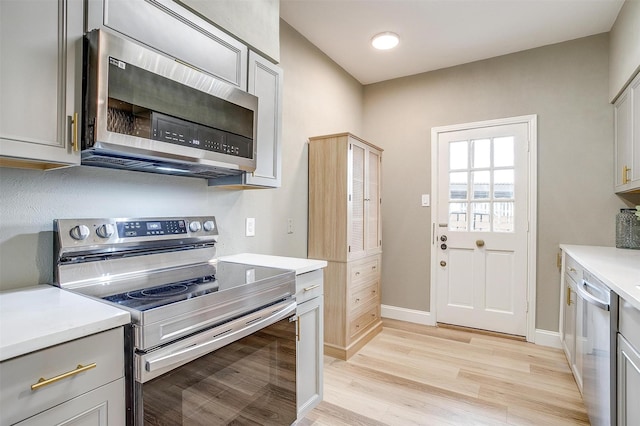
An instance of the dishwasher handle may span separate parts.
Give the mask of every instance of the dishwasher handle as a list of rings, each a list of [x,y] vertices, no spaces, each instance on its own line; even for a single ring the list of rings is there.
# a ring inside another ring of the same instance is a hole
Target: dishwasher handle
[[[587,287],[592,288],[599,290],[601,289],[594,285],[583,279],[582,282],[581,280],[582,285],[577,287],[575,292],[587,302],[603,310],[607,311],[611,311],[610,303],[606,301],[600,299],[594,296],[588,292],[583,288]]]

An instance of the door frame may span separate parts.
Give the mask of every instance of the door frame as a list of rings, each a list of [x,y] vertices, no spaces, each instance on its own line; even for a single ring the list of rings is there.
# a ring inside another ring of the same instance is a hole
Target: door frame
[[[537,114],[528,115],[475,122],[447,126],[433,127],[431,133],[431,234],[430,310],[434,324],[437,323],[437,287],[436,283],[437,277],[437,252],[438,208],[439,199],[438,186],[439,173],[438,166],[438,140],[439,134],[444,133],[486,127],[515,124],[525,124],[529,127],[527,131],[528,139],[528,157],[527,161],[528,171],[528,186],[527,209],[528,219],[527,242],[527,284],[526,341],[535,343],[536,323],[536,277],[537,223]]]

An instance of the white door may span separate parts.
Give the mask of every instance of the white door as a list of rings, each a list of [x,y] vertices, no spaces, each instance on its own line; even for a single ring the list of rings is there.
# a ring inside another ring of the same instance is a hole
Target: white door
[[[527,335],[527,294],[528,286],[529,162],[528,157],[529,123],[493,125],[458,130],[434,132],[437,138],[437,174],[434,174],[437,196],[434,224],[434,263],[437,304],[436,319],[440,322],[523,336]]]

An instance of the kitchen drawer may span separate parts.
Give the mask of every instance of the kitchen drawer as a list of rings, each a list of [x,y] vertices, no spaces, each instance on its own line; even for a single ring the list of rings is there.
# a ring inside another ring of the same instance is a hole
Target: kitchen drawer
[[[581,265],[574,259],[567,254],[565,254],[565,272],[576,284],[580,284],[583,277],[583,269]]]
[[[380,274],[380,256],[376,256],[372,258],[366,258],[358,261],[350,262],[350,275],[351,285],[358,285],[359,283],[369,281],[373,277],[378,277]]]
[[[349,304],[352,310],[356,310],[367,304],[372,302],[377,303],[379,300],[379,279],[373,279],[373,280],[366,282],[362,285],[350,289]]]
[[[322,268],[317,270],[302,274],[296,276],[296,300],[298,304],[311,299],[323,295],[323,272]]]
[[[14,423],[78,396],[107,383],[117,380],[124,376],[124,350],[123,327],[113,329],[8,360],[0,363],[0,413],[2,413],[2,425]],[[70,376],[35,390],[30,388],[42,378],[50,379],[75,370],[80,365],[85,366],[95,363],[95,368]]]
[[[640,310],[635,309],[632,305],[623,299],[620,299],[619,316],[619,331],[633,347],[640,349]]]
[[[349,328],[350,337],[353,338],[359,333],[365,330],[372,324],[379,319],[379,308],[377,304],[370,304],[365,310],[350,321]]]

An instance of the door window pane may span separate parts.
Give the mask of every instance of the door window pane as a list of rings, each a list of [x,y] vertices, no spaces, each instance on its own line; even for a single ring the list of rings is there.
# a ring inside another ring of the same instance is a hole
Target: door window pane
[[[514,165],[514,138],[511,136],[507,137],[494,138],[494,167],[508,167]]]
[[[449,156],[450,162],[450,169],[455,170],[466,169],[468,166],[468,141],[450,142]]]
[[[490,148],[491,144],[489,139],[484,139],[480,140],[473,140],[473,168],[486,168],[490,167],[490,162],[491,152]]]
[[[471,221],[472,219],[471,230],[474,231],[487,232],[491,230],[490,203],[471,203]]]
[[[493,204],[493,214],[494,232],[514,232],[514,202],[497,202]]]
[[[467,200],[468,182],[468,172],[451,172],[450,175],[450,196],[449,196],[451,200]]]
[[[449,203],[449,230],[454,231],[467,231],[467,203]]]
[[[507,169],[505,170],[494,170],[494,180],[493,187],[494,195],[493,195],[495,199],[514,199],[514,169]]]
[[[472,174],[473,183],[472,198],[475,199],[486,199],[490,198],[490,171],[473,171]]]

